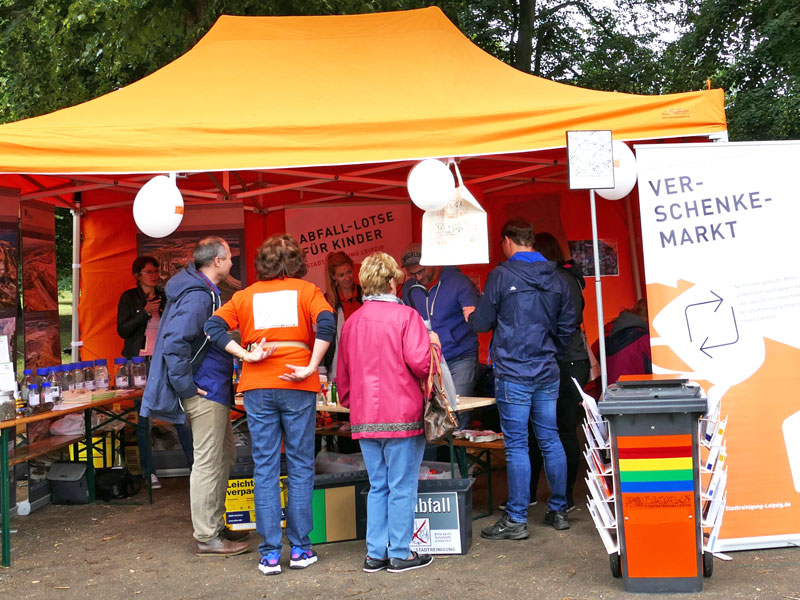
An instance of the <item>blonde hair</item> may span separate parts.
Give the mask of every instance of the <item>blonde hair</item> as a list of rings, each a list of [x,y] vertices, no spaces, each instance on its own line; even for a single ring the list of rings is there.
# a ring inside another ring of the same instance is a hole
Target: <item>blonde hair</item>
[[[387,254],[382,252],[376,252],[369,256],[362,262],[359,273],[359,279],[365,296],[370,295],[389,293],[391,289],[389,283],[391,279],[400,279],[403,275],[394,258]]]

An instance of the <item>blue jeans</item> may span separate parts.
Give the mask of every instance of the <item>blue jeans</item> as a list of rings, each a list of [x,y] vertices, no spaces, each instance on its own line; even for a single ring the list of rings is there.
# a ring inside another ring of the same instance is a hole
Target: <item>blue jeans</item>
[[[529,499],[531,470],[528,452],[528,422],[531,422],[544,459],[545,474],[552,494],[548,502],[548,510],[565,511],[567,507],[566,498],[566,458],[558,433],[556,410],[559,381],[537,384],[522,384],[496,378],[495,390],[505,444],[509,493],[505,511],[513,522],[526,522]]]
[[[288,500],[286,510],[286,533],[291,545],[307,550],[311,548],[310,533],[313,527],[312,498],[314,482],[314,448],[316,393],[307,391],[280,389],[258,389],[245,391],[244,402],[252,443],[252,454],[254,462],[254,499],[257,531],[264,540],[258,546],[262,556],[272,551],[281,551],[282,545],[280,482],[280,457],[282,439],[287,460],[288,476]]]
[[[447,365],[450,371],[456,391],[459,396],[473,396],[477,377],[478,358],[476,354],[466,354],[447,361]],[[472,411],[459,411],[457,415],[459,423],[459,429],[466,429],[470,424],[472,415]]]
[[[367,501],[367,522],[366,543],[368,556],[375,559],[394,558],[409,558],[414,522],[414,510],[417,499],[417,485],[422,457],[425,446],[425,436],[418,435],[405,438],[361,438],[359,442],[369,478],[370,488]]]

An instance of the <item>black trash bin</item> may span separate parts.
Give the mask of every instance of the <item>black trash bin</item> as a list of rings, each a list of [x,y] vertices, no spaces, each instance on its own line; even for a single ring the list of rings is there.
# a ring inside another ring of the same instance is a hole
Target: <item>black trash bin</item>
[[[611,557],[612,570],[623,577],[624,590],[631,592],[662,593],[698,592],[702,590],[705,563],[702,548],[698,432],[698,419],[707,410],[707,401],[700,386],[683,379],[663,379],[641,376],[609,386],[598,409],[609,420],[616,495],[615,501],[620,555]]]

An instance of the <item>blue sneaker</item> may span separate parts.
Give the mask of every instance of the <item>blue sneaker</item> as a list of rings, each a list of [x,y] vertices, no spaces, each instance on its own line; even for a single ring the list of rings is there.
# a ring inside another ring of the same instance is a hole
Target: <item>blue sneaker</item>
[[[300,547],[296,547],[292,546],[291,555],[289,567],[292,569],[303,569],[318,561],[318,554],[312,549],[304,549]]]
[[[265,575],[277,575],[281,573],[280,559],[281,555],[280,551],[271,551],[266,555],[262,556],[258,567],[261,573]]]

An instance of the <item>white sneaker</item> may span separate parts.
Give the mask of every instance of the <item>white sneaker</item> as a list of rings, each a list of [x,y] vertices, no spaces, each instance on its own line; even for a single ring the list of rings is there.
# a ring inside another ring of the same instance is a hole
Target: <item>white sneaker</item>
[[[151,488],[154,489],[159,489],[163,488],[161,483],[155,474],[151,474]]]

